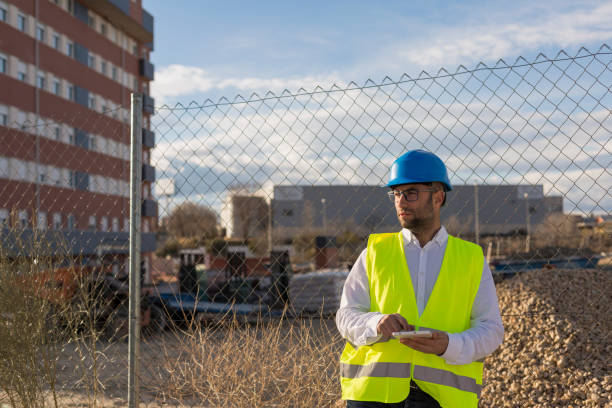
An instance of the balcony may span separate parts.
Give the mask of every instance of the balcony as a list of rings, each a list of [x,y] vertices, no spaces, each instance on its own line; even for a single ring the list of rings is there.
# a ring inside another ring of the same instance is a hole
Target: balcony
[[[36,231],[36,238],[48,244],[48,255],[57,255],[63,257],[72,255],[129,254],[129,232],[110,232],[77,230],[71,231],[61,231],[47,230],[45,231]],[[7,253],[15,256],[24,254],[24,248],[19,244],[23,242],[33,242],[35,230],[29,229],[20,230],[4,228],[0,228],[0,243]],[[155,251],[157,246],[155,233],[141,233],[141,252],[145,253]],[[25,248],[26,253],[30,253],[30,249]]]
[[[157,215],[157,202],[153,200],[147,199],[146,199],[142,201],[141,214],[144,217],[156,217]]]
[[[89,91],[86,89],[75,85],[74,88],[74,101],[79,104],[87,108],[89,108]]]
[[[146,94],[143,94],[143,112],[150,115],[154,114],[154,106],[155,102],[153,98]]]
[[[153,17],[142,8],[142,16],[140,22],[131,17],[131,8],[136,5],[130,4],[130,0],[80,0],[74,3],[80,3],[87,8],[106,18],[114,25],[138,41],[145,44],[153,42]]]
[[[154,65],[147,60],[141,58],[139,61],[139,75],[144,77],[150,80],[154,80]]]
[[[154,148],[155,146],[155,133],[152,131],[146,129],[142,129],[142,140],[143,146],[147,147],[148,148]]]
[[[88,60],[89,52],[87,48],[80,44],[75,42],[74,45],[74,53],[73,57],[78,61],[83,64],[87,66],[88,64]]]
[[[142,9],[142,25],[146,31],[147,30],[149,33],[153,34],[154,30],[154,17],[149,13],[146,10]]]
[[[74,140],[74,144],[84,149],[90,149],[90,145],[89,143],[90,139],[88,133],[83,130],[76,128],[74,128],[75,139]]]
[[[155,168],[152,166],[145,164],[143,164],[142,169],[142,179],[143,183],[144,181],[153,183],[155,180]]]
[[[126,14],[130,15],[130,5],[129,0],[109,0],[109,2],[122,11]]]

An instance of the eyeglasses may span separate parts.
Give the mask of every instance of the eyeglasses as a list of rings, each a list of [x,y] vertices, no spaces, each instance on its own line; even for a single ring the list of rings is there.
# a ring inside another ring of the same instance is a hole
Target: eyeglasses
[[[391,202],[399,201],[401,199],[402,195],[406,201],[417,201],[419,196],[419,192],[435,192],[439,189],[432,188],[430,189],[409,189],[401,191],[397,190],[388,191],[387,194]]]

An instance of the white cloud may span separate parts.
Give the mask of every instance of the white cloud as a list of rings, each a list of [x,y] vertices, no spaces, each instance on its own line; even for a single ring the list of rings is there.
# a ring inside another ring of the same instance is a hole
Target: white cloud
[[[528,21],[523,21],[465,28],[461,27],[437,30],[433,37],[429,36],[418,44],[404,44],[393,47],[388,56],[394,66],[400,66],[406,62],[425,68],[452,67],[459,64],[465,64],[477,61],[495,61],[502,57],[515,56],[527,51],[536,51],[543,47],[550,46],[562,48],[575,47],[594,42],[604,42],[612,38],[612,3],[608,2],[589,10],[573,11],[563,14],[552,11],[548,14],[540,14]]]
[[[261,97],[268,91],[279,93],[286,89],[294,92],[301,88],[311,91],[318,85],[328,89],[334,84],[342,85],[343,83],[337,75],[317,76],[308,76],[296,78],[263,78],[255,77],[233,78],[225,78],[213,75],[199,67],[174,64],[157,70],[155,80],[151,85],[153,98],[156,98],[156,105],[170,104],[172,100],[183,96],[208,93],[213,90],[222,90],[229,89],[233,91],[244,92],[247,97],[253,92],[260,92]]]

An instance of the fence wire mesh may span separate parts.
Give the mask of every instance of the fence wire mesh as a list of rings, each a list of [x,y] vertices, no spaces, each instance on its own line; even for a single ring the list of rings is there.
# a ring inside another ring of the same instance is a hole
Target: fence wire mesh
[[[140,400],[147,405],[304,407],[336,405],[339,399],[338,359],[343,343],[332,322],[345,278],[371,233],[396,231],[400,228],[385,188],[391,162],[407,150],[421,148],[437,153],[446,163],[453,186],[442,212],[442,223],[450,233],[481,244],[494,274],[507,340],[486,363],[482,406],[603,406],[610,398],[612,384],[605,359],[610,350],[610,307],[612,251],[612,94],[612,51],[604,45],[596,53],[581,49],[577,54],[498,63],[391,80],[303,90],[157,108],[151,119],[145,118],[143,135],[142,232],[142,338],[140,361]],[[127,259],[129,220],[129,128],[125,122],[129,109],[101,114],[33,118],[32,122],[0,122],[0,174],[2,233],[0,402],[15,406],[107,405],[124,403],[127,396]]]

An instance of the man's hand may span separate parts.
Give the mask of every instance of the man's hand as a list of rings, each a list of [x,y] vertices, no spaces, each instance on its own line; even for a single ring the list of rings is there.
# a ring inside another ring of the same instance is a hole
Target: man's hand
[[[377,330],[378,334],[381,334],[388,338],[392,337],[393,332],[414,330],[414,326],[408,324],[408,323],[404,317],[397,313],[393,314],[385,315],[379,321],[377,326]]]
[[[448,346],[449,340],[447,333],[439,331],[433,332],[432,338],[414,338],[410,339],[408,338],[400,339],[400,342],[405,345],[416,350],[424,353],[440,355],[444,354]]]

